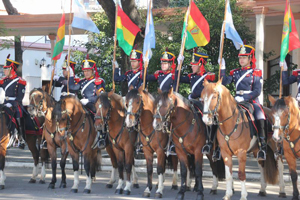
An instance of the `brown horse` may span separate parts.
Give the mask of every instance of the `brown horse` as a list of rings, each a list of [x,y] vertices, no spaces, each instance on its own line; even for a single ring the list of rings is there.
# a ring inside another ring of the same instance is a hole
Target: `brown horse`
[[[124,106],[122,102],[122,97],[114,93],[114,91],[107,93],[102,93],[99,95],[95,104],[96,109],[95,122],[95,127],[98,129],[103,129],[106,125],[110,142],[112,143],[113,149],[117,158],[118,167],[119,175],[119,182],[115,192],[118,194],[123,194],[130,195],[131,191],[131,179],[130,179],[133,163],[134,165],[134,146],[136,139],[137,133],[134,131],[130,132],[126,129],[125,120],[125,110]],[[125,163],[125,169],[127,176],[127,180],[125,186],[123,190],[124,181],[123,168]]]
[[[60,146],[62,157],[60,162],[60,166],[62,171],[62,176],[61,181],[60,188],[66,188],[66,178],[65,167],[66,161],[68,154],[66,141],[64,137],[57,133],[56,129],[55,118],[54,120],[53,110],[55,106],[56,102],[53,97],[46,92],[41,89],[33,89],[30,93],[30,104],[28,107],[28,111],[31,116],[35,117],[44,116],[45,118],[44,132],[43,134],[47,142],[47,148],[50,155],[51,160],[52,172],[52,178],[48,188],[55,189],[56,178],[57,158],[56,149]],[[42,180],[41,183],[45,183]]]
[[[187,180],[187,169],[191,169],[191,173],[195,172],[196,179],[196,183],[195,187],[198,192],[197,199],[204,200],[202,177],[202,169],[203,159],[202,148],[205,144],[205,125],[196,111],[193,105],[186,99],[177,93],[173,93],[172,89],[168,92],[161,93],[156,100],[154,108],[155,108],[155,118],[153,122],[153,126],[157,131],[161,131],[168,123],[172,124],[171,134],[180,163],[181,177],[181,188],[177,195],[177,199],[183,199],[186,191]],[[209,158],[213,173],[217,177],[221,179],[225,176],[224,163],[219,161],[215,163],[213,163],[210,156]],[[212,189],[216,190],[216,186]],[[192,166],[196,169],[190,168]]]
[[[88,111],[84,109],[78,98],[71,95],[65,97],[59,102],[55,105],[54,113],[56,124],[57,124],[56,129],[60,136],[67,138],[69,152],[72,158],[73,169],[74,173],[74,183],[71,190],[72,192],[77,193],[79,184],[79,154],[82,153],[84,160],[84,168],[86,172],[86,185],[83,193],[91,193],[92,177],[96,177],[95,176],[97,165],[97,158],[98,148],[93,149],[92,147],[97,134],[94,126],[93,121]]]
[[[143,150],[144,154],[147,164],[147,186],[144,192],[143,197],[149,197],[152,189],[153,160],[153,155],[155,151],[157,158],[157,172],[159,180],[158,184],[158,188],[155,195],[156,198],[162,198],[163,190],[163,182],[166,165],[166,160],[165,149],[167,145],[168,139],[168,135],[163,132],[156,132],[152,125],[153,121],[154,109],[154,99],[151,94],[145,91],[144,92],[141,86],[139,89],[131,89],[126,96],[126,108],[127,108],[125,121],[127,128],[133,128],[138,126],[138,136],[143,146]],[[175,156],[171,156],[172,158],[174,171],[173,180],[176,180],[176,182],[172,184],[172,189],[177,189],[177,173],[178,158]]]
[[[203,120],[208,126],[214,123],[220,126],[218,127],[217,138],[221,151],[222,156],[225,164],[227,188],[226,193],[223,199],[230,199],[232,195],[232,156],[235,155],[238,157],[239,167],[238,175],[241,182],[241,199],[247,199],[247,193],[245,184],[246,180],[245,168],[246,166],[247,152],[250,150],[256,154],[258,151],[258,146],[254,135],[252,140],[251,137],[249,122],[245,113],[238,105],[228,89],[222,85],[221,80],[216,83],[209,83],[204,80],[204,88],[201,95],[204,102],[203,116]],[[277,182],[277,176],[278,172],[277,165],[272,148],[268,148],[267,159],[263,162],[259,162],[262,175],[262,184],[266,178],[266,182],[273,184]],[[281,185],[280,192],[284,192],[284,186]],[[264,191],[265,188],[265,184],[261,186]],[[263,166],[265,170],[261,170]],[[265,193],[260,194],[265,196]]]
[[[297,181],[298,177],[297,172],[297,165],[296,161],[300,156],[300,144],[299,140],[300,136],[300,127],[299,123],[300,121],[300,116],[298,104],[296,100],[292,96],[285,97],[276,101],[274,97],[269,96],[269,100],[273,106],[271,110],[272,110],[273,130],[274,132],[272,137],[276,144],[282,148],[289,167],[290,174],[293,186],[293,200],[299,200],[299,193],[297,185]]]

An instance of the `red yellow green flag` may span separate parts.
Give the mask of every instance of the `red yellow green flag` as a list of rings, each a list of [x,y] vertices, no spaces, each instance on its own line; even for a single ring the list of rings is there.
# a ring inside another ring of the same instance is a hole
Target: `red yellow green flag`
[[[283,27],[282,36],[281,48],[280,57],[280,62],[284,62],[286,55],[291,51],[295,49],[300,48],[300,45],[299,36],[297,32],[295,23],[293,15],[290,7],[290,3],[289,0],[286,0],[286,6],[285,10]]]
[[[65,13],[63,13],[60,22],[59,27],[57,32],[56,43],[54,48],[53,55],[52,59],[55,60],[59,60],[63,51],[63,49],[65,41]]]
[[[130,19],[125,13],[119,5],[118,6],[117,25],[117,38],[119,46],[122,48],[127,55],[130,55],[132,48],[133,48],[134,42],[136,35],[139,31],[141,31],[139,27],[133,23]]]
[[[184,37],[185,27],[187,33],[186,37],[185,48],[188,50],[198,46],[204,46],[208,44],[210,40],[210,36],[209,25],[207,21],[202,14],[198,8],[194,1],[192,1],[190,6],[190,10],[189,15],[187,21],[184,22],[183,28],[182,37]]]

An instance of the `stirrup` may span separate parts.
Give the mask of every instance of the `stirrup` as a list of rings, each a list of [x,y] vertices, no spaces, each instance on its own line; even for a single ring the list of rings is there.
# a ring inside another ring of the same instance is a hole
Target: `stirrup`
[[[257,155],[257,159],[258,161],[262,161],[266,160],[266,152],[263,150],[259,150]]]
[[[221,160],[221,153],[219,148],[217,148],[217,149],[213,151],[213,155],[212,158],[213,162],[215,162],[219,160]]]
[[[45,140],[41,142],[43,143],[40,145],[41,150],[42,149],[47,149],[47,141]]]
[[[167,153],[167,156],[172,155],[177,155],[176,150],[175,152],[175,147],[172,143],[171,145],[167,151],[166,155]]]
[[[106,144],[105,139],[99,139],[97,143],[97,147],[100,149],[104,149],[106,146]]]
[[[144,153],[143,150],[143,145],[141,144],[139,145],[137,145],[136,148],[136,153],[139,154],[143,154]]]
[[[205,144],[202,149],[202,154],[210,154],[211,149],[211,145],[209,144]]]
[[[9,140],[9,141],[7,145],[7,149],[8,149],[14,145],[15,141],[16,140],[15,135],[12,135]]]

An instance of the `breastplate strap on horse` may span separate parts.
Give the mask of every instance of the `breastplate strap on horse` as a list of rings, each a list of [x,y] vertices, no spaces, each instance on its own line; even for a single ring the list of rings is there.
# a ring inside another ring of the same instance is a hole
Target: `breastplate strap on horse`
[[[95,79],[90,80],[84,87],[83,87],[81,91],[81,94],[82,96],[85,90],[91,83],[95,81]]]
[[[4,91],[5,89],[5,93],[7,89],[14,83],[20,79],[18,78],[16,78],[10,82],[5,88]]]
[[[236,88],[237,90],[238,86],[243,79],[249,74],[254,71],[253,70],[253,69],[249,70],[245,73],[245,74],[240,77],[236,84]]]
[[[207,75],[206,73],[205,75],[204,75],[196,81],[192,87],[192,94],[193,92],[196,87]]]
[[[128,83],[128,88],[134,80],[140,75],[140,72],[139,72],[137,73],[133,76],[133,77]]]
[[[160,85],[160,89],[162,90],[163,86],[168,79],[172,76],[172,73],[171,73],[167,75],[164,79]]]

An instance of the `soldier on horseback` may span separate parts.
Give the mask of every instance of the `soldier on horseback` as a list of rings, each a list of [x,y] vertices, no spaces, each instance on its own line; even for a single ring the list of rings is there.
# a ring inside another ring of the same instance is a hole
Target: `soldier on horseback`
[[[264,123],[266,118],[262,108],[259,102],[258,97],[261,93],[262,81],[263,81],[262,76],[262,71],[256,68],[255,61],[256,63],[255,54],[255,49],[248,45],[243,45],[238,55],[241,67],[230,71],[230,75],[228,76],[225,75],[225,61],[226,60],[222,59],[221,68],[221,76],[223,79],[222,85],[226,85],[232,82],[234,82],[236,90],[236,94],[235,98],[237,102],[241,102],[245,101],[251,103],[254,108],[254,115],[260,140],[259,145],[260,150],[259,151],[257,157],[258,160],[266,160],[266,139],[265,128]]]
[[[97,97],[97,93],[100,93],[105,91],[105,83],[104,79],[100,78],[100,77],[97,70],[96,63],[95,61],[89,59],[88,54],[85,61],[84,59],[82,62],[82,69],[84,73],[85,78],[81,79],[78,83],[75,82],[73,70],[70,70],[70,80],[69,82],[70,90],[75,91],[80,91],[82,98],[80,101],[90,113],[92,117],[92,118],[94,122],[94,116],[96,112],[96,108],[95,108],[94,104],[96,101]],[[98,148],[105,148],[106,144],[105,140],[106,138],[106,134],[101,131],[97,133]]]
[[[205,78],[209,81],[214,81],[215,79],[215,74],[210,72],[207,72],[205,68],[206,63],[209,56],[205,53],[197,52],[197,48],[195,48],[194,51],[190,65],[192,68],[192,73],[188,74],[187,76],[183,75],[179,78],[181,83],[186,83],[190,84],[191,88],[191,93],[188,97],[188,99],[192,99],[199,100],[201,93],[203,89],[203,82]],[[203,148],[202,151],[203,154],[209,154],[211,150],[212,146],[212,142],[213,142],[215,137],[216,129],[215,125],[212,126],[214,127],[210,127],[211,129],[210,133],[211,134],[207,133],[207,137],[206,144]],[[176,70],[176,78],[177,76],[178,70],[177,72]],[[219,157],[218,154],[217,157]]]
[[[292,84],[296,82],[297,82],[298,90],[298,92],[296,98],[297,101],[300,102],[300,69],[297,69],[293,70],[292,75],[290,76],[288,75],[287,66],[286,62],[284,61],[283,65],[282,76],[282,81],[283,85],[287,85]]]
[[[20,63],[17,62],[10,59],[9,60],[10,55],[10,53],[6,59],[6,63],[4,67],[4,73],[5,77],[4,78],[0,80],[0,85],[4,90],[5,94],[4,101],[4,105],[9,108],[14,112],[14,116],[10,116],[16,119],[16,123],[18,128],[18,137],[19,143],[18,147],[22,149],[26,148],[25,147],[25,121],[23,115],[24,107],[23,109],[22,101],[24,97],[25,93],[26,81],[20,77],[16,75],[16,71],[20,64]],[[14,142],[14,136],[12,132],[12,136],[9,142],[9,146],[11,146]]]

